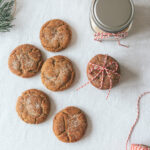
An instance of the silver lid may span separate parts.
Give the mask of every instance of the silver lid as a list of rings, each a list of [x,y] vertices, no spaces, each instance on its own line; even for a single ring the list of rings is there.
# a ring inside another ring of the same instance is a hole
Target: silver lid
[[[119,32],[123,30],[129,26],[133,19],[134,10],[134,6],[132,0],[94,0],[92,6],[92,8],[91,12],[92,18],[98,27],[103,30],[107,32],[114,33]]]

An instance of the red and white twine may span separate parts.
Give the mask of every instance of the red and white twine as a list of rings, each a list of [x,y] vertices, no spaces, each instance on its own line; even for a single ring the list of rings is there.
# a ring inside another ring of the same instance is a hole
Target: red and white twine
[[[131,137],[133,131],[135,127],[139,120],[140,114],[140,102],[143,96],[148,95],[146,94],[150,94],[150,92],[145,92],[138,98],[137,105],[137,116],[135,121],[130,130],[129,135],[127,139],[126,146],[126,150],[128,149],[128,144]],[[131,150],[150,150],[150,147],[144,145],[138,144],[132,144],[131,146]]]
[[[92,67],[90,67],[90,71],[89,74],[93,72],[94,71],[98,71],[98,73],[89,81],[77,89],[78,90],[79,90],[87,85],[91,82],[95,80],[95,79],[101,75],[103,76],[101,77],[102,79],[100,83],[99,88],[100,90],[103,86],[104,82],[104,71],[108,77],[110,81],[110,86],[109,91],[107,95],[106,99],[108,99],[110,92],[112,88],[112,83],[111,74],[115,74],[115,75],[119,76],[120,79],[120,74],[116,71],[118,71],[118,67],[119,67],[117,62],[112,61],[111,63],[107,64],[107,61],[108,55],[105,55],[104,65],[102,66],[95,64],[94,64],[90,62],[89,61],[89,65]],[[109,69],[110,66],[114,64],[115,65],[115,69],[113,70]]]
[[[131,146],[131,150],[150,150],[150,147],[144,145],[136,144],[132,144]]]
[[[97,33],[95,33],[94,36],[94,40],[97,41],[102,42],[102,40],[107,39],[114,37],[116,41],[117,41],[119,46],[122,46],[128,48],[129,46],[122,44],[120,42],[121,39],[127,37],[128,36],[128,32],[122,32],[118,33],[114,34],[116,33],[112,33],[100,32],[102,33],[99,32]]]

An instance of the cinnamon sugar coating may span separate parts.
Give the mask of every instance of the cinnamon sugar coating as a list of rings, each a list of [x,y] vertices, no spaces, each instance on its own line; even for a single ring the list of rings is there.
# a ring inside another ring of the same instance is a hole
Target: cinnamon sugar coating
[[[56,91],[61,91],[66,89],[70,87],[73,81],[74,81],[75,73],[73,66],[71,62],[67,57],[62,56],[58,55],[60,56],[55,56],[50,58],[46,60],[42,67],[41,72],[41,78],[42,82],[49,90]]]
[[[24,44],[19,46],[13,50],[9,57],[8,64],[10,71],[15,74],[24,78],[32,77],[33,76],[39,71],[41,67],[43,62],[42,57],[41,51],[39,49],[32,45],[28,44]]]
[[[61,20],[57,19],[52,19],[54,20],[51,20],[45,23],[42,27],[40,33],[40,37],[41,43],[46,50],[53,52],[57,52],[62,50],[66,48],[70,42],[71,41],[72,33],[68,24]]]
[[[50,103],[47,95],[43,92],[39,90],[34,89],[30,89],[22,93],[22,94],[18,99],[16,106],[16,110],[19,116],[24,122],[32,124],[38,124],[46,120],[47,117],[49,113],[50,109]]]
[[[57,138],[63,142],[69,143],[74,142],[75,142],[81,139],[85,133],[87,126],[87,120],[85,115],[79,108],[73,107],[68,107],[57,113],[53,121],[53,130]]]

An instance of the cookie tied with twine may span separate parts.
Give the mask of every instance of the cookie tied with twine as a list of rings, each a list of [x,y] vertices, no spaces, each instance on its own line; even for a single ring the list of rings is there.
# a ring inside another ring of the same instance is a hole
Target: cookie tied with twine
[[[146,94],[150,94],[150,90],[149,92],[145,92],[138,98],[137,105],[137,116],[135,121],[131,128],[130,133],[129,131],[129,135],[127,139],[126,146],[126,150],[128,150],[128,144],[134,129],[138,122],[140,117],[140,102],[143,96],[148,95]],[[139,144],[131,144],[130,150],[150,150],[150,147],[145,145]]]
[[[89,81],[77,89],[78,90],[84,87],[90,83],[95,87],[102,90],[106,90],[109,89],[109,91],[106,98],[107,99],[110,93],[110,91],[115,85],[119,83],[120,77],[120,70],[118,62],[113,58],[107,55],[105,55],[99,54],[92,58],[88,64],[87,69],[87,76],[89,80]]]

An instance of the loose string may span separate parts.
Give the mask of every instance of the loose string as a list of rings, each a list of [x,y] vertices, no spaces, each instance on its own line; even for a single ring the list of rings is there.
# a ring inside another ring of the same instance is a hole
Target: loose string
[[[116,62],[112,62],[109,64],[107,64],[107,59],[108,55],[105,55],[104,65],[102,66],[91,63],[88,64],[91,66],[89,74],[93,72],[95,70],[99,71],[98,72],[91,80],[84,84],[80,87],[76,89],[77,91],[86,86],[102,74],[102,80],[101,80],[99,88],[101,89],[103,87],[104,81],[104,72],[105,72],[107,76],[108,74],[108,78],[110,79],[110,86],[109,91],[106,98],[107,100],[110,94],[110,92],[112,88],[112,84],[111,73],[114,74],[116,74],[120,79],[120,75],[121,74],[117,73],[118,68],[118,64]],[[115,69],[113,70],[109,69],[110,66],[114,64],[115,65]]]
[[[129,135],[126,142],[126,150],[128,149],[128,143],[130,139],[134,129],[139,120],[140,114],[140,102],[142,97],[148,94],[150,94],[150,90],[149,92],[145,92],[138,98],[137,105],[137,116],[135,121],[130,130]]]
[[[121,44],[119,39],[116,38],[117,41],[119,46],[122,46],[128,48],[130,47],[127,45]]]

